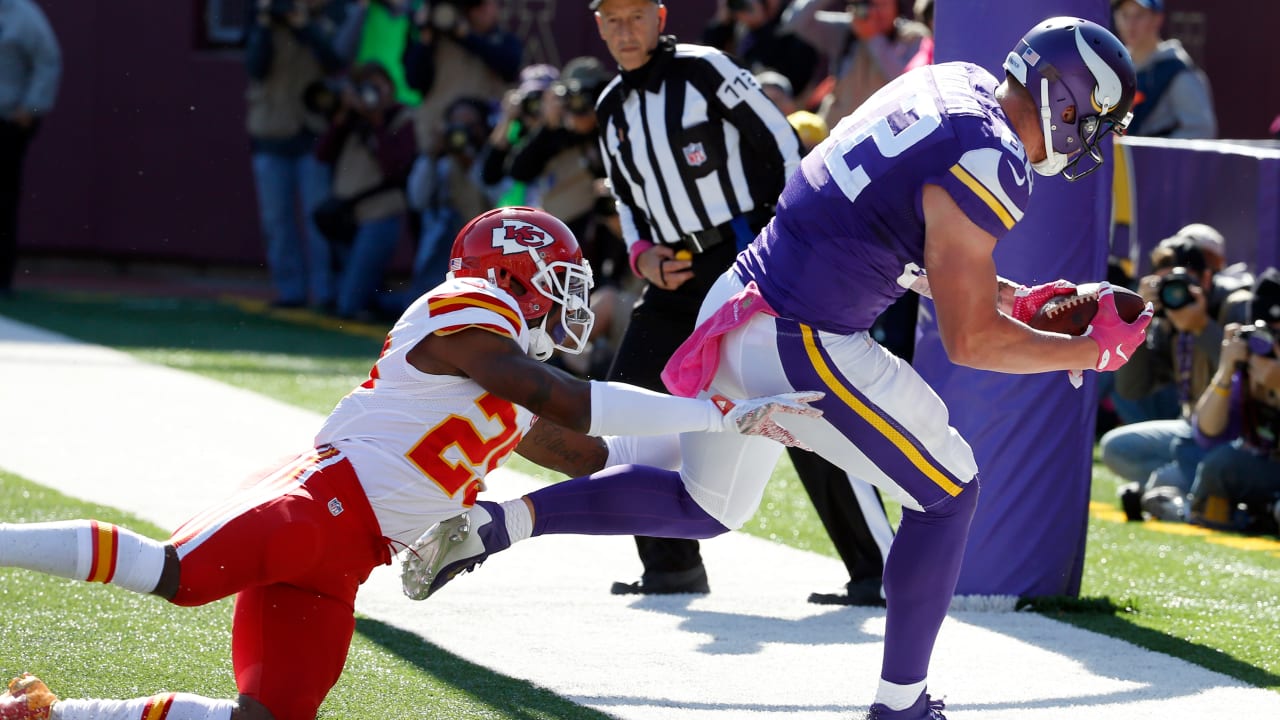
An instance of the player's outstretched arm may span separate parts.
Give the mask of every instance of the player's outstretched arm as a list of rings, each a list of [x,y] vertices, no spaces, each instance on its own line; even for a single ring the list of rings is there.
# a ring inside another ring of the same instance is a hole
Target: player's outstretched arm
[[[512,338],[479,328],[470,328],[447,335],[431,335],[423,339],[408,355],[409,362],[422,372],[468,376],[489,392],[574,431],[595,435],[645,435],[705,431],[730,431],[766,437],[787,444],[796,444],[795,439],[773,420],[779,413],[816,417],[822,412],[810,406],[822,393],[790,393],[744,400],[680,398],[624,384],[584,381],[528,357]]]
[[[1084,338],[1036,331],[1000,312],[991,297],[997,293],[997,277],[992,253],[996,239],[973,222],[939,186],[927,185],[924,191],[924,206],[926,226],[925,262],[937,313],[940,336],[951,361],[968,367],[1012,373],[1027,373],[1094,368],[1097,362],[1097,346]]]
[[[609,449],[603,438],[588,435],[570,430],[558,424],[545,419],[539,419],[527,432],[516,449],[516,453],[541,466],[574,477],[585,476],[603,469],[609,460]]]

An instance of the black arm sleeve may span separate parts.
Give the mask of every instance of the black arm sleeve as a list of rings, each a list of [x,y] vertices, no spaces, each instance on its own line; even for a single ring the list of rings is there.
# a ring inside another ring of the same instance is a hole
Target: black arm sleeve
[[[517,181],[531,182],[543,174],[549,161],[566,145],[567,130],[540,127],[534,130],[514,147],[509,156],[507,166],[507,174]]]
[[[524,48],[516,36],[503,32],[495,32],[483,36],[468,33],[458,41],[464,48],[476,55],[496,74],[509,84],[518,78]]]
[[[406,83],[412,88],[424,95],[428,94],[433,86],[436,67],[435,59],[434,44],[424,44],[412,33],[403,55]]]
[[[256,20],[251,20],[246,32],[245,62],[249,77],[254,80],[264,80],[269,73],[274,53],[274,44],[270,27],[259,24]]]

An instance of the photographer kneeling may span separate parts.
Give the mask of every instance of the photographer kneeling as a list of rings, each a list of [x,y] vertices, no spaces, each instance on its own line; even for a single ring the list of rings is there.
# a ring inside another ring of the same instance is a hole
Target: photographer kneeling
[[[332,197],[316,210],[315,220],[333,244],[340,268],[335,307],[336,315],[349,318],[379,309],[374,301],[401,234],[406,206],[403,188],[414,158],[416,148],[409,110],[396,102],[392,80],[381,64],[371,62],[359,66],[350,74],[350,81],[334,88],[339,100],[330,127],[317,144],[316,156],[333,167]]]
[[[1175,237],[1161,243],[1151,254],[1153,273],[1141,279],[1138,291],[1156,306],[1156,317],[1147,329],[1146,343],[1136,350],[1130,362],[1115,373],[1116,392],[1132,400],[1160,390],[1161,386],[1171,386],[1180,408],[1179,417],[1136,422],[1115,428],[1100,438],[1101,456],[1107,467],[1128,482],[1121,491],[1121,501],[1129,520],[1143,520],[1144,514],[1166,521],[1183,521],[1185,514],[1185,498],[1204,450],[1196,444],[1190,420],[1194,402],[1210,384],[1216,372],[1224,325],[1229,321],[1243,321],[1248,292],[1233,294],[1222,300],[1216,289],[1215,276],[1193,241]]]
[[[1228,327],[1228,336],[1222,344],[1218,371],[1213,384],[1200,395],[1193,420],[1197,442],[1208,450],[1196,472],[1189,498],[1189,520],[1197,524],[1244,532],[1277,532],[1277,501],[1280,497],[1280,365],[1277,355],[1280,345],[1280,272],[1272,268],[1261,274],[1254,288],[1250,314],[1253,324]]]

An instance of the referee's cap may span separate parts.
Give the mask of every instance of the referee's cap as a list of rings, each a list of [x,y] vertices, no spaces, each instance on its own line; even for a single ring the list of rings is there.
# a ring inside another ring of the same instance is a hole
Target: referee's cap
[[[597,10],[604,0],[590,0],[589,9],[593,11]],[[651,0],[654,4],[661,5],[663,4],[662,0]]]

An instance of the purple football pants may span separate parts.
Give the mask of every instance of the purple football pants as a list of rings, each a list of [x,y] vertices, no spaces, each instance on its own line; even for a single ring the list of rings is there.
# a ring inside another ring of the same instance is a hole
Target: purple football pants
[[[707,514],[687,492],[678,472],[637,465],[622,465],[604,470],[593,475],[557,483],[529,494],[535,511],[534,534],[635,535],[675,538],[701,539],[723,534],[729,529]]]

